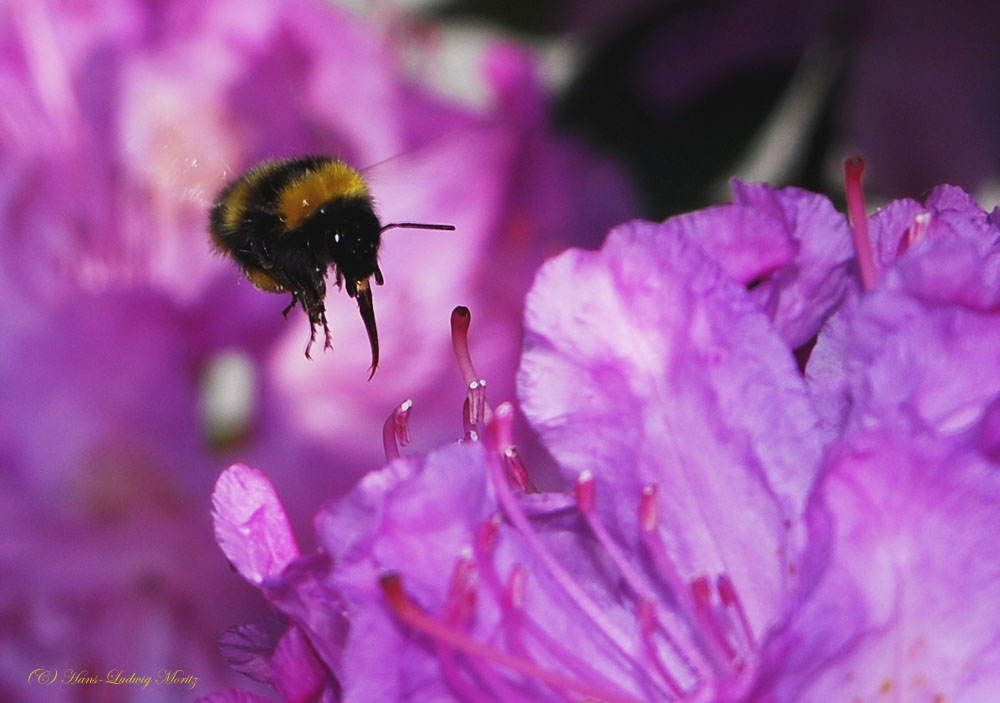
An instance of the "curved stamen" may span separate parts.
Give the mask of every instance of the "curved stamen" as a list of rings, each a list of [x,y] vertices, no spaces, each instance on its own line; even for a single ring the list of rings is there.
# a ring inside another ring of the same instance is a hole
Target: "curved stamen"
[[[462,552],[454,567],[447,597],[441,618],[445,625],[461,630],[467,628],[474,616],[479,576],[473,549],[467,546]],[[463,677],[458,660],[458,652],[446,643],[438,641],[436,645],[436,654],[446,681],[464,700],[490,702],[496,697],[483,695],[482,687],[473,685]],[[474,677],[488,682],[494,691],[498,691],[505,701],[532,703],[512,689],[492,668],[476,659],[463,660],[464,665],[475,672]]]
[[[463,402],[462,420],[463,422],[463,442],[476,442],[480,439],[476,423],[471,416],[471,403],[468,395]]]
[[[690,590],[693,596],[695,618],[701,631],[717,660],[729,669],[737,659],[737,653],[723,631],[715,614],[711,599],[711,584],[707,576],[700,576],[692,580]]]
[[[645,545],[660,573],[671,590],[681,611],[690,614],[694,611],[692,598],[687,586],[672,558],[668,554],[658,534],[659,516],[658,489],[656,485],[647,485],[643,489],[639,507],[641,535]]]
[[[655,668],[673,693],[680,699],[684,696],[684,689],[666,667],[659,654],[652,635],[657,627],[657,604],[647,600],[640,600],[638,612],[641,635],[647,658]]]
[[[528,475],[527,470],[515,446],[511,445],[504,448],[502,454],[508,479],[514,487],[523,493],[539,493],[538,489],[536,488]]]
[[[685,582],[673,560],[670,556],[658,533],[659,519],[658,491],[656,485],[648,485],[643,488],[639,508],[639,521],[643,543],[659,574],[673,594],[676,601],[676,611],[679,618],[683,620],[691,631],[698,631],[699,623],[696,606],[690,588]],[[686,663],[701,678],[708,670],[720,671],[722,667],[715,654],[715,649],[701,638],[690,647],[684,646],[681,651]],[[676,623],[672,628],[667,629],[669,636],[676,637],[679,630]]]
[[[578,677],[606,690],[615,690],[616,684],[580,658],[579,652],[565,647],[566,643],[552,636],[523,610],[528,573],[527,568],[520,564],[513,566],[505,586],[501,581],[494,568],[492,553],[498,539],[500,526],[504,519],[498,512],[482,524],[478,530],[475,542],[475,556],[479,564],[482,581],[504,606],[501,610],[504,636],[513,652],[527,658],[531,658],[525,635],[535,643],[534,650],[543,652]]]
[[[492,411],[486,399],[486,381],[478,376],[473,365],[470,352],[468,334],[471,321],[471,312],[465,306],[457,306],[451,314],[451,327],[453,347],[461,375],[468,389],[469,409],[468,415],[473,423],[489,423],[492,418]]]
[[[411,440],[408,427],[408,421],[413,402],[408,398],[396,408],[387,418],[383,427],[383,444],[387,462],[400,457],[399,447],[408,445]]]

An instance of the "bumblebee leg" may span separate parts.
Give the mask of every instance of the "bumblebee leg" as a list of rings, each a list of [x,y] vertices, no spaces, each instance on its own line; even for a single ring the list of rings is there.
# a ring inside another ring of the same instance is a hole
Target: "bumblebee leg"
[[[305,357],[311,360],[311,349],[315,341],[316,335],[316,329],[314,324],[310,321],[310,337],[305,349]]]
[[[291,302],[283,309],[282,313],[283,317],[287,318],[287,316],[291,309],[295,306],[298,301],[297,295],[293,293],[292,296]]]
[[[333,350],[332,336],[329,328],[324,309],[324,311],[321,315],[321,320],[325,334],[325,341],[324,348]]]
[[[384,282],[383,275],[378,266],[376,264],[373,274],[377,284],[381,286]]]

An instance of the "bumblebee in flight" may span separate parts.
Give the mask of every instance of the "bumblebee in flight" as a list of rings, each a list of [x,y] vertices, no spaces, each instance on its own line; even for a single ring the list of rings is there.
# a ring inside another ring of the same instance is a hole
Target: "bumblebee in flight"
[[[454,230],[452,225],[404,223],[381,225],[374,211],[369,188],[359,172],[342,161],[327,157],[305,157],[266,161],[255,166],[221,191],[210,212],[210,230],[214,246],[234,259],[254,286],[263,291],[292,294],[291,303],[282,311],[285,316],[298,303],[309,317],[311,333],[305,352],[307,359],[316,337],[316,326],[323,326],[326,348],[333,348],[325,313],[326,275],[333,265],[336,285],[357,301],[370,343],[372,358],[370,379],[374,374],[380,357],[370,280],[384,284],[377,258],[382,233],[391,228]]]

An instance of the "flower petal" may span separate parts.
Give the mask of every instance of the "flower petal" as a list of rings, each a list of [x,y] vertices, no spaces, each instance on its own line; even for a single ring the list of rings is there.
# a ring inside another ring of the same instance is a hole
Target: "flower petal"
[[[994,312],[1000,301],[1000,250],[993,251],[974,229],[959,229],[957,236],[935,236],[906,253],[885,272],[882,284],[862,297],[850,300],[826,325],[809,360],[806,373],[818,407],[825,420],[829,437],[843,431],[849,425],[870,426],[874,417],[881,424],[900,423],[946,433],[959,432],[977,422],[987,406],[1000,391],[1000,361],[996,353],[996,340],[1000,335],[1000,323]],[[955,224],[947,214],[934,214],[926,222],[933,231]]]
[[[751,294],[769,315],[782,336],[794,348],[804,344],[817,333],[821,324],[842,298],[847,286],[854,255],[850,231],[844,216],[835,209],[829,199],[824,196],[796,188],[775,189],[765,184],[748,184],[735,179],[732,183],[734,203],[753,207],[774,217],[797,247],[794,259],[756,287]]]
[[[777,640],[773,652],[784,648],[788,655],[776,665],[783,671],[762,689],[760,700],[792,700],[800,701],[873,700],[882,696],[899,700],[956,701],[992,701],[1000,684],[1000,609],[1000,559],[994,545],[1000,530],[1000,479],[995,466],[986,462],[976,451],[940,437],[880,430],[860,436],[840,453],[824,483],[823,492],[836,521],[833,564],[816,593]]]
[[[274,677],[271,658],[279,640],[287,628],[286,623],[275,615],[267,619],[261,618],[251,623],[230,627],[219,639],[219,650],[232,668],[249,678],[264,684],[273,685]]]
[[[273,657],[275,687],[286,701],[294,703],[319,700],[326,688],[336,692],[336,681],[330,678],[326,669],[320,662],[301,629],[294,627],[288,629],[278,642]]]
[[[570,251],[544,265],[527,300],[525,349],[518,380],[524,411],[570,480],[586,469],[611,487],[615,525],[633,524],[643,485],[658,484],[667,501],[661,512],[683,568],[691,574],[726,572],[747,591],[748,611],[755,628],[774,618],[782,597],[796,583],[799,541],[794,529],[817,468],[821,449],[815,432],[816,418],[787,347],[746,293],[690,242],[665,235],[661,226],[636,222],[614,229],[600,252]]]
[[[792,259],[799,248],[781,222],[771,214],[755,208],[738,205],[722,205],[670,218],[663,223],[664,230],[682,236],[690,237],[699,244],[708,256],[718,262],[727,273],[740,283],[748,284],[756,279],[769,275]]]
[[[221,474],[216,483],[212,498],[216,540],[232,564],[244,578],[256,586],[266,578],[277,575],[294,559],[299,556],[299,551],[283,508],[270,482],[262,472],[241,464],[234,464]]]

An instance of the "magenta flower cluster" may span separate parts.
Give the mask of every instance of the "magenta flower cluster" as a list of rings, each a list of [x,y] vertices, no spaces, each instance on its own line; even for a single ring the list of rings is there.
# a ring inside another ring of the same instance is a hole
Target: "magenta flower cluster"
[[[569,250],[543,264],[525,301],[525,340],[518,378],[519,405],[573,491],[537,491],[512,442],[515,406],[484,404],[478,383],[464,409],[465,440],[423,455],[397,455],[408,404],[387,420],[388,465],[365,476],[348,495],[330,502],[315,518],[319,550],[301,553],[268,478],[256,469],[234,464],[219,477],[213,497],[217,540],[231,563],[280,613],[275,621],[235,627],[224,637],[223,652],[240,671],[275,688],[283,701],[531,701],[663,701],[744,702],[905,701],[940,703],[993,701],[1000,686],[1000,472],[1000,317],[1000,212],[987,213],[958,188],[940,186],[922,203],[902,199],[865,218],[857,162],[847,176],[853,228],[825,197],[797,189],[733,182],[733,202],[653,224],[635,221],[613,228],[600,251]],[[455,334],[464,377],[474,379],[461,323]],[[254,694],[229,691],[208,698],[214,703],[259,701]]]

